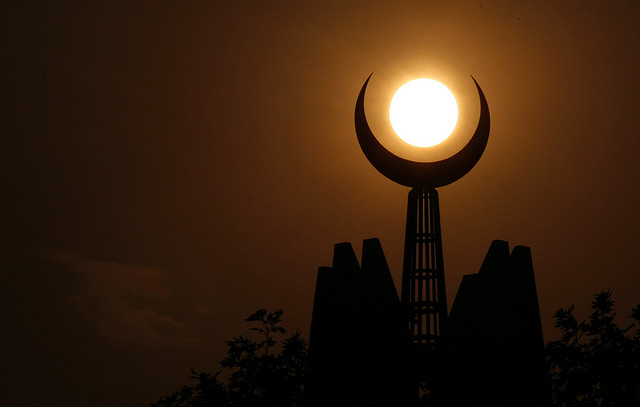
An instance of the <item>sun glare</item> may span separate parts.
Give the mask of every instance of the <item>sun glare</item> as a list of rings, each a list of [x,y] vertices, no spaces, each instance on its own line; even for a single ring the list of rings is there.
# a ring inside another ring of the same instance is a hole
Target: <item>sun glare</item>
[[[450,136],[456,126],[458,118],[458,108],[454,95],[446,86],[435,80],[422,78],[410,81],[398,89],[391,101],[389,113],[392,128],[402,140],[416,147],[432,147],[442,142]]]

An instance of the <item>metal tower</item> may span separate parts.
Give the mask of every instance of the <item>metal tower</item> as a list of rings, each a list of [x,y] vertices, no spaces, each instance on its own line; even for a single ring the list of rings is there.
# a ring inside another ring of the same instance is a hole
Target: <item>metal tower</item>
[[[409,194],[405,241],[401,302],[404,307],[413,348],[411,353],[414,384],[420,386],[426,395],[437,388],[441,352],[438,352],[447,315],[438,196],[435,188],[451,184],[462,177],[473,168],[484,152],[490,133],[490,116],[487,103],[479,84],[474,80],[480,99],[480,114],[477,127],[472,137],[462,149],[455,154],[443,160],[431,162],[416,162],[399,157],[388,150],[376,139],[367,123],[364,106],[365,91],[371,76],[365,81],[357,99],[354,118],[357,138],[364,155],[379,172],[394,182],[412,188]]]
[[[401,301],[408,318],[408,326],[412,339],[413,347],[418,353],[420,359],[427,357],[429,351],[436,350],[441,339],[442,331],[447,319],[447,309],[440,221],[438,194],[434,188],[414,188],[409,192],[405,236],[404,259],[403,265]]]

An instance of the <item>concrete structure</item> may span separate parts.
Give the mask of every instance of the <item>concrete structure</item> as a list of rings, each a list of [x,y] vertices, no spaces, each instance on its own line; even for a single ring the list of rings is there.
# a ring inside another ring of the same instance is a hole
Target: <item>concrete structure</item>
[[[544,345],[531,253],[528,247],[516,246],[510,255],[508,243],[500,240],[493,241],[478,273],[464,276],[451,309],[444,340],[441,391],[447,407],[489,406],[496,407],[503,406],[548,406],[550,401],[548,375],[543,355]]]
[[[407,395],[405,371],[407,365],[406,350],[408,335],[401,310],[399,298],[378,239],[368,239],[363,242],[362,265],[361,267],[350,243],[340,243],[335,245],[332,267],[320,267],[318,271],[313,310],[309,350],[309,367],[305,395],[305,405],[312,406],[343,405],[347,406],[390,406]]]

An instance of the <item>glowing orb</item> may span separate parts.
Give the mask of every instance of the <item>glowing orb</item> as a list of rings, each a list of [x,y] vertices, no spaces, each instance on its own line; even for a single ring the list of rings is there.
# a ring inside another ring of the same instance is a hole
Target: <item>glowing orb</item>
[[[455,128],[458,120],[458,108],[454,95],[446,86],[435,80],[422,78],[410,81],[398,89],[391,101],[389,112],[392,128],[402,140],[416,147],[429,147],[437,145],[449,137]]]

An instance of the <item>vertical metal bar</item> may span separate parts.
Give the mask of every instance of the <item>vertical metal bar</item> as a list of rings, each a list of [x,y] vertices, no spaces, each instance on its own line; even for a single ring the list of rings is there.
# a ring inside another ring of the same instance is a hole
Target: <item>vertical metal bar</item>
[[[439,308],[438,313],[441,326],[442,325],[446,324],[447,318],[447,311],[446,290],[444,270],[443,251],[441,235],[441,223],[437,193],[437,192],[434,188],[435,200],[434,199],[435,207],[434,225],[439,244],[436,247],[436,251],[435,255],[436,259],[436,266],[438,270],[437,277],[438,306]]]
[[[424,236],[424,204],[425,202],[423,190],[419,190],[418,209],[418,216],[417,223],[418,233],[415,245],[417,252],[417,265],[416,269],[417,285],[417,296],[416,300],[418,308],[418,313],[419,327],[418,331],[420,335],[418,342],[421,342],[422,337],[428,330],[428,322],[426,325],[423,317],[422,304],[421,302],[424,297],[422,278],[423,280],[422,272],[424,260],[424,256],[422,248],[423,246],[422,240]]]
[[[413,280],[415,248],[415,233],[416,227],[415,223],[417,214],[416,197],[418,192],[415,188],[410,191],[408,195],[407,214],[405,232],[405,241],[402,280],[401,301],[409,326],[410,332],[413,338],[414,333],[413,329],[414,325],[413,320],[415,314],[412,308],[413,304]]]

